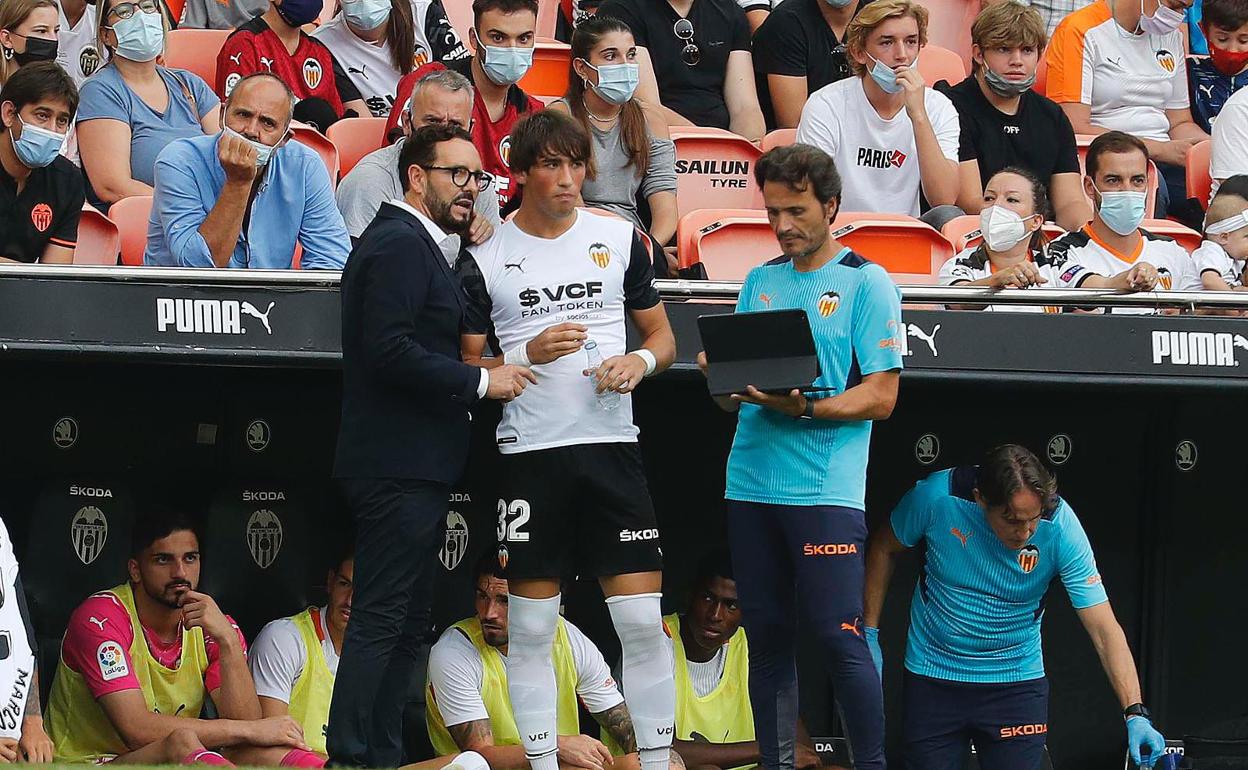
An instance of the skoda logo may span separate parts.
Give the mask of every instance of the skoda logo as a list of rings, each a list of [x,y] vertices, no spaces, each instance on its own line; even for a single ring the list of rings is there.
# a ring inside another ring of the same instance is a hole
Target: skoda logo
[[[63,449],[68,449],[75,445],[79,435],[79,426],[75,419],[67,416],[59,419],[54,425],[52,436],[52,440],[57,447]]]
[[[1072,440],[1067,434],[1056,434],[1049,441],[1047,445],[1047,456],[1051,463],[1058,466],[1062,465],[1070,458],[1073,448]]]
[[[940,442],[937,436],[931,433],[927,433],[920,437],[916,443],[915,448],[915,456],[919,463],[923,465],[930,465],[936,461],[940,453]]]
[[[265,420],[257,419],[251,422],[248,427],[245,436],[248,447],[255,452],[262,452],[268,447],[271,437],[271,429]]]
[[[1196,444],[1189,440],[1183,440],[1176,445],[1175,454],[1175,462],[1178,469],[1185,472],[1191,470],[1196,466],[1198,459],[1198,452]]]

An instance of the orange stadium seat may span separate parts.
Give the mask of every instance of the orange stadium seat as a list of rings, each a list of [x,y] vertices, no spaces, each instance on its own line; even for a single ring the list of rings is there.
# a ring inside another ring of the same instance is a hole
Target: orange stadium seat
[[[764,213],[754,209],[702,209],[686,215],[678,222],[677,240],[680,265],[683,269],[701,262],[709,280],[743,280],[752,268],[781,254],[780,247]]]
[[[955,85],[963,80],[967,73],[967,66],[959,55],[950,49],[935,45],[929,44],[921,50],[918,59],[918,68],[923,77],[925,82],[929,87],[942,80],[948,81],[950,85]]]
[[[942,264],[954,254],[953,245],[939,232],[917,219],[904,215],[863,212],[840,212],[832,224],[832,236],[861,255],[885,268],[896,282],[903,284],[930,284]]]
[[[1197,199],[1203,209],[1207,209],[1211,198],[1212,190],[1212,181],[1210,172],[1211,152],[1211,140],[1204,140],[1193,146],[1186,157],[1186,188],[1188,197]]]
[[[118,201],[111,206],[109,211],[110,217],[119,230],[121,259],[122,264],[128,266],[142,266],[144,262],[144,255],[153,196],[131,196]]]
[[[796,142],[796,128],[784,128],[782,129],[776,129],[767,133],[763,138],[761,145],[761,151],[766,152],[777,147],[788,146]]]
[[[1153,234],[1170,237],[1190,253],[1200,246],[1202,239],[1202,234],[1177,222],[1167,219],[1145,219],[1139,227]]]
[[[84,204],[79,223],[78,238],[73,255],[73,265],[99,265],[112,266],[117,264],[120,247],[120,237],[118,226],[106,216],[88,204]]]
[[[535,96],[563,96],[567,91],[571,61],[571,46],[552,39],[539,38],[536,43],[532,66],[518,84],[524,91]]]
[[[1036,74],[1036,80],[1032,88],[1035,93],[1046,96],[1047,74],[1048,67],[1047,60],[1047,52],[1042,52],[1039,59]]]
[[[473,25],[472,0],[446,0],[443,4],[449,21],[466,48],[468,44],[468,31]],[[326,5],[332,5],[335,0],[326,0]]]
[[[315,150],[321,158],[325,165],[329,174],[331,186],[336,187],[340,167],[339,154],[335,144],[315,129],[301,123],[292,123],[291,128],[293,139]]]
[[[356,117],[341,119],[330,126],[326,132],[326,138],[337,148],[340,164],[340,175],[345,177],[363,157],[383,146],[387,119],[380,117]]]
[[[536,29],[536,38],[542,38],[555,39],[556,32],[558,25],[558,18],[561,11],[559,2],[548,0],[544,2],[539,2],[539,6]]]
[[[946,49],[956,54],[963,62],[964,72],[971,67],[971,44],[970,29],[981,8],[981,2],[968,2],[964,0],[920,0],[920,4],[929,9],[928,36],[929,43],[920,55],[920,62],[934,46]],[[936,81],[928,80],[928,86]]]
[[[761,153],[758,147],[743,137],[721,129],[693,127],[672,127],[671,137],[675,145],[676,160],[678,213],[682,216],[698,208],[761,208],[761,196],[753,179],[754,165]]]
[[[193,29],[175,29],[168,33],[164,57],[164,64],[169,67],[189,70],[204,79],[210,88],[216,89],[217,67],[217,57],[226,39],[233,30]]]

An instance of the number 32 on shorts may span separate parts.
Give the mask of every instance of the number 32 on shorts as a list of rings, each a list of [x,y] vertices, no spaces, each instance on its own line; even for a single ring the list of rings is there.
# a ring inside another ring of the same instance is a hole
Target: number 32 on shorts
[[[499,499],[497,507],[498,515],[498,527],[497,536],[499,541],[516,542],[529,542],[529,533],[522,530],[528,522],[531,514],[529,501],[521,499],[514,500],[510,504],[505,500]]]

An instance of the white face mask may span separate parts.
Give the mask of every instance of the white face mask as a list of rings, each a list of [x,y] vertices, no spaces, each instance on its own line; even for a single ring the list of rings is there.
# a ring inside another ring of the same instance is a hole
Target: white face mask
[[[1139,23],[1140,29],[1147,34],[1160,36],[1168,34],[1178,29],[1184,20],[1184,14],[1159,2],[1158,8],[1152,16],[1144,15],[1143,10],[1143,0],[1141,0],[1141,17]]]
[[[1025,222],[1019,214],[1004,207],[995,205],[980,210],[980,228],[986,245],[989,250],[998,253],[1008,251],[1030,234]]]

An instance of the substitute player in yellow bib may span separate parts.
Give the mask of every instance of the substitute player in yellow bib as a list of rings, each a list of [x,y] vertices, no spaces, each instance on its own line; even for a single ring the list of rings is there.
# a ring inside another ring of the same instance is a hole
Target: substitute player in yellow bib
[[[493,770],[509,770],[529,767],[512,710],[507,681],[508,625],[508,583],[496,575],[500,570],[493,553],[488,553],[475,565],[475,615],[448,628],[431,650],[426,695],[426,715],[432,746],[442,755],[471,750],[484,756]],[[556,702],[558,761],[562,767],[601,770],[638,766],[631,718],[600,651],[576,626],[559,618],[551,653],[557,689]],[[605,730],[631,753],[618,763],[602,743],[579,732],[578,699]]]
[[[308,746],[323,758],[326,754],[326,731],[336,672],[352,604],[354,567],[354,551],[348,550],[329,568],[326,580],[327,604],[320,607],[310,607],[294,616],[273,621],[262,629],[250,651],[249,662],[264,716],[289,715],[300,723]]]
[[[197,591],[200,573],[199,539],[190,517],[179,511],[148,511],[135,525],[128,568],[129,582],[91,596],[71,614],[52,690],[47,720],[57,762],[94,762],[230,764],[212,749],[265,748],[275,763],[305,748],[301,729],[290,717],[263,718],[247,664],[245,641],[235,622],[221,611],[211,597]],[[210,694],[221,718],[209,720],[199,718],[206,693]]]

